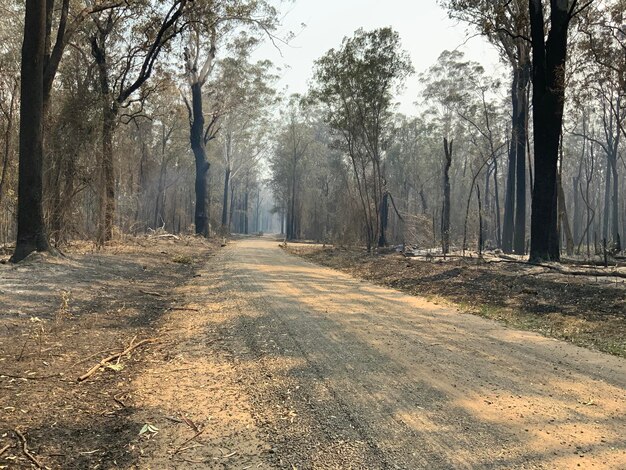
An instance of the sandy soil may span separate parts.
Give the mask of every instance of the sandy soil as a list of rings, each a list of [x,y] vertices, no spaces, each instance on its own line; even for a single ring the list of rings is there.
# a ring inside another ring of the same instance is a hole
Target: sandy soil
[[[112,468],[240,468],[259,463],[264,450],[254,434],[254,425],[241,386],[235,383],[234,362],[216,349],[215,321],[223,321],[211,276],[211,257],[220,245],[192,237],[180,239],[140,238],[95,251],[91,245],[74,246],[65,258],[52,258],[38,255],[16,266],[0,265],[0,460],[0,468],[50,468],[79,469]],[[76,379],[109,354],[119,352],[131,343],[150,338],[157,339],[103,368],[81,384]],[[18,432],[24,436],[32,459],[25,453]]]
[[[0,269],[0,288],[4,314],[0,319],[0,448],[0,467],[28,468],[34,465],[23,451],[16,429],[26,437],[32,456],[48,468],[310,469],[334,468],[401,469],[501,468],[513,469],[626,468],[626,361],[535,334],[507,329],[498,324],[314,265],[278,249],[278,242],[267,239],[243,239],[222,248],[175,243],[133,247],[102,253],[73,254],[69,261],[53,260]],[[120,361],[122,368],[101,370],[79,385],[75,378],[107,354],[128,344],[134,337],[159,339]],[[71,291],[69,299],[59,286]]]
[[[536,266],[523,262],[521,257],[511,262],[494,255],[487,255],[485,259],[453,257],[445,260],[441,258],[407,258],[393,251],[369,255],[363,249],[327,247],[313,244],[288,243],[287,250],[316,263],[343,271],[353,276],[415,295],[427,297],[437,303],[450,303],[466,312],[497,320],[514,328],[535,331],[545,335],[626,358],[626,279],[610,276],[581,275],[581,273],[597,271],[607,275],[605,268],[563,264],[550,267]],[[625,268],[618,268],[626,275]],[[563,274],[573,271],[578,274]]]
[[[240,303],[238,318],[230,333],[246,339],[246,348],[234,351],[244,370],[243,377],[254,402],[255,417],[277,450],[277,466],[300,468],[550,468],[626,468],[626,361],[531,333],[511,330],[492,322],[392,290],[374,286],[336,271],[314,265],[280,251],[276,242],[260,240],[243,241],[223,252],[224,288]]]

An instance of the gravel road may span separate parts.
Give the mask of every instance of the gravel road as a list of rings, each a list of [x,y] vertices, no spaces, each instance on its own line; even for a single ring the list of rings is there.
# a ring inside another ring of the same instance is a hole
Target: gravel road
[[[626,361],[526,332],[515,331],[474,316],[462,314],[455,309],[373,285],[286,254],[274,240],[262,239],[240,239],[220,252],[213,263],[215,286],[234,306],[229,326],[222,332],[239,371],[241,383],[251,397],[255,422],[272,448],[269,455],[273,466],[284,468],[399,468],[403,469],[524,468],[601,468],[626,469]]]

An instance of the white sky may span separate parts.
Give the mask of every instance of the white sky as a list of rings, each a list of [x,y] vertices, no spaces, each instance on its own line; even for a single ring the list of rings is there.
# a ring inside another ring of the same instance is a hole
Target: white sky
[[[407,80],[405,92],[399,97],[400,111],[406,114],[416,114],[414,103],[417,99],[419,88],[417,75],[432,65],[443,50],[461,49],[467,58],[481,63],[488,72],[498,66],[498,55],[494,48],[481,37],[472,38],[465,44],[467,37],[467,28],[465,24],[455,22],[449,19],[445,10],[438,6],[436,0],[296,0],[291,4],[282,4],[284,15],[280,36],[291,30],[298,35],[288,46],[282,45],[280,53],[269,43],[262,45],[256,52],[256,59],[269,59],[282,69],[278,88],[288,87],[288,93],[305,93],[308,87],[307,83],[312,75],[313,62],[330,49],[338,47],[345,36],[351,36],[360,26],[367,30],[389,26],[399,32],[404,48],[410,53],[416,73]],[[307,26],[302,29],[302,22]]]

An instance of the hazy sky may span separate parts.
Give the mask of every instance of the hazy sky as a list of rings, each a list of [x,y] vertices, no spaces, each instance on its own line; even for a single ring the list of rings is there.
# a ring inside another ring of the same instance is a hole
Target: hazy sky
[[[408,79],[405,92],[399,99],[402,112],[412,115],[419,88],[417,75],[432,65],[443,50],[460,48],[471,59],[481,62],[488,71],[497,66],[497,52],[481,37],[470,39],[464,46],[467,36],[466,26],[450,20],[444,10],[438,6],[436,0],[296,0],[290,5],[283,5],[284,16],[282,32],[291,31],[298,34],[288,46],[282,45],[280,54],[271,44],[265,44],[256,51],[257,58],[268,58],[282,69],[279,87],[288,87],[290,93],[304,93],[307,89],[307,81],[311,78],[313,62],[331,48],[337,48],[345,36],[351,36],[360,26],[367,30],[389,25],[399,32],[404,47],[411,55],[416,74]],[[302,29],[302,22],[307,26]]]

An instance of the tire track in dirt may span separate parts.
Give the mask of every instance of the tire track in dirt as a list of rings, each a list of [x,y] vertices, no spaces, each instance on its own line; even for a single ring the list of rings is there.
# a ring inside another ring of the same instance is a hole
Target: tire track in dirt
[[[319,267],[283,253],[274,241],[247,238],[224,250],[222,286],[238,302],[238,316],[229,328],[231,336],[242,339],[246,347],[238,349],[244,380],[255,399],[256,418],[265,426],[267,438],[276,444],[276,465],[317,468],[626,468],[626,444],[622,429],[626,428],[626,361],[527,333],[508,330],[494,323],[354,279],[329,269]]]

